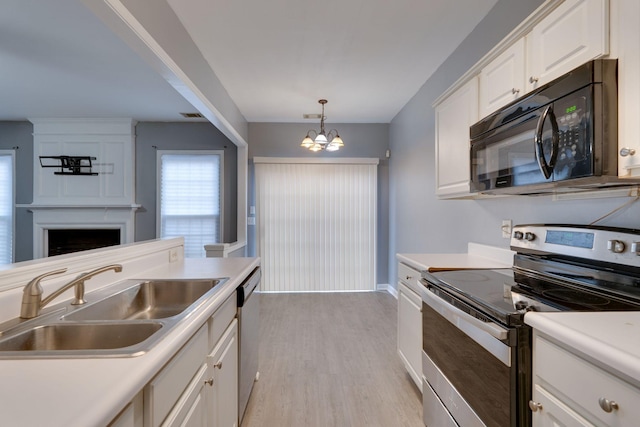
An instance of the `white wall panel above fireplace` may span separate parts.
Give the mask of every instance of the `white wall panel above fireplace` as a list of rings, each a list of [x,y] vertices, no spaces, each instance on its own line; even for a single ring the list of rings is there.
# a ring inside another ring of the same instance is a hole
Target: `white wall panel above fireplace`
[[[135,202],[134,167],[134,142],[135,138],[134,123],[131,119],[29,119],[34,125],[34,181],[33,204],[50,206],[75,204],[97,206],[131,204]],[[87,156],[94,157],[91,171],[98,175],[57,175],[58,168],[41,168],[40,156]]]

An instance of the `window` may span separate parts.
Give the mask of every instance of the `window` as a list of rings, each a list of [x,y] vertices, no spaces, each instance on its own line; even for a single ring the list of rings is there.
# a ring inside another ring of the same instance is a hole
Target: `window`
[[[0,264],[8,264],[13,262],[14,207],[14,151],[0,150]]]
[[[158,191],[158,236],[163,237],[174,237],[183,236],[185,240],[185,258],[205,257],[204,244],[222,243],[222,197],[223,151],[158,151],[159,186]]]

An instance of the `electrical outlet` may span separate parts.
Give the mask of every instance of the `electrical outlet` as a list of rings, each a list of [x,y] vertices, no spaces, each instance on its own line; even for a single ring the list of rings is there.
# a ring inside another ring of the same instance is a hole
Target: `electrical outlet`
[[[501,230],[502,232],[502,237],[505,238],[509,238],[511,237],[512,227],[512,220],[508,219],[504,219],[506,220],[502,220]]]
[[[169,262],[176,262],[178,261],[179,251],[178,253],[178,248],[171,248],[169,252]]]
[[[251,216],[247,218],[247,225],[255,226],[256,225],[255,218],[256,217]]]

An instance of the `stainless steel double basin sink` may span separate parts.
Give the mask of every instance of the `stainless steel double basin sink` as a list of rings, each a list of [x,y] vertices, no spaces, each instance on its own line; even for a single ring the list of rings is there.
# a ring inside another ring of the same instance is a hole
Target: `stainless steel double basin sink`
[[[0,359],[33,358],[116,357],[138,356],[145,353],[161,340],[175,326],[206,301],[228,278],[200,280],[126,280],[87,295],[88,303],[80,306],[64,305],[30,320],[19,322],[10,322],[10,327],[0,333]]]

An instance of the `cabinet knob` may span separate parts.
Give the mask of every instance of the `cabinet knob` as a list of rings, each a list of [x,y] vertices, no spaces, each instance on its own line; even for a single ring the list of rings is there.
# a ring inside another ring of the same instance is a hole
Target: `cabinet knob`
[[[214,381],[213,378],[211,378],[209,379],[204,381],[205,385],[213,386]]]
[[[412,279],[412,276],[406,276],[406,280],[408,281]]]
[[[532,76],[529,78],[529,82],[532,84],[536,83],[540,80],[538,79],[540,78]]]
[[[542,404],[534,401],[530,399],[529,403],[529,407],[533,413],[543,409]]]
[[[512,94],[514,94],[514,95],[519,93],[520,91],[519,89],[513,88],[512,89]]]
[[[213,366],[215,367],[213,368],[222,369],[222,363],[221,361],[217,363]]]
[[[610,413],[614,410],[618,410],[619,409],[619,405],[615,401],[611,401],[603,397],[600,397],[598,401],[599,405],[604,412]]]
[[[625,148],[627,147],[620,149],[620,153],[619,151],[620,156],[624,157],[631,156],[635,155],[636,151],[635,149],[631,148]]]

